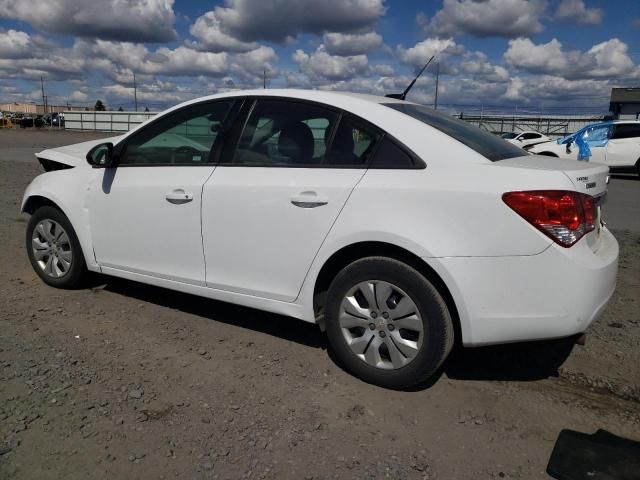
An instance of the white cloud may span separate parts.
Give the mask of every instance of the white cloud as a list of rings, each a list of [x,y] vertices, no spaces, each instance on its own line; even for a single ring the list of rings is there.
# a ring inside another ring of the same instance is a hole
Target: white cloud
[[[200,21],[199,27],[191,32],[199,38],[208,39],[215,45],[227,43],[233,45],[234,40],[241,43],[263,40],[284,42],[301,33],[321,34],[327,32],[354,32],[371,29],[386,11],[382,0],[324,0],[320,2],[305,2],[297,0],[282,0],[257,2],[252,0],[226,0],[226,6],[219,6],[196,20],[195,26]],[[207,33],[205,27],[210,28],[214,33]]]
[[[483,77],[483,81],[502,82],[509,82],[510,78],[511,78],[509,73],[504,67],[490,63],[486,55],[487,54],[478,51],[467,53],[459,65],[459,71],[462,73],[469,74],[478,77]]]
[[[376,74],[382,76],[393,76],[394,74],[394,70],[393,66],[386,64],[374,64],[376,65],[371,65],[371,70]]]
[[[87,101],[89,97],[87,93],[77,90],[70,94],[69,96],[69,100],[73,102],[78,102],[82,103]]]
[[[264,46],[260,47],[248,52],[235,55],[230,62],[231,64],[230,69],[240,80],[253,86],[262,82],[263,76],[264,72],[269,79],[279,74],[276,65],[278,60],[278,56],[273,48]]]
[[[216,52],[225,51],[232,51],[243,52],[253,50],[259,47],[256,42],[243,42],[222,31],[221,23],[214,11],[210,11],[199,17],[190,29],[190,33],[200,41],[203,48]]]
[[[323,35],[323,43],[328,53],[334,55],[349,56],[367,53],[381,46],[383,42],[382,36],[375,32],[369,32],[361,34],[327,33]]]
[[[572,80],[550,75],[543,75],[535,77],[513,77],[505,93],[502,98],[515,102],[536,105],[545,103],[566,106],[594,106],[594,98],[600,97],[604,102],[608,98],[612,84],[607,80],[600,80],[584,79]]]
[[[564,50],[561,42],[554,38],[548,43],[535,45],[530,39],[521,38],[509,41],[509,46],[504,55],[505,62],[514,67],[535,74],[545,74],[569,79],[590,78],[632,77],[638,77],[638,68],[628,54],[628,45],[616,38],[601,43],[594,46],[586,52],[581,52],[577,50],[569,51]]]
[[[366,74],[368,71],[368,58],[364,54],[352,56],[342,56],[330,55],[325,49],[322,44],[317,50],[309,55],[300,49],[296,50],[292,56],[293,60],[298,64],[301,72],[307,75],[310,79],[315,80],[327,79],[330,80],[342,80]]]
[[[432,56],[436,55],[440,60],[450,55],[459,55],[463,54],[465,50],[463,46],[458,44],[451,38],[444,39],[438,38],[428,38],[405,50],[402,46],[398,48],[400,59],[403,63],[417,67],[422,67]]]
[[[11,29],[7,31],[0,31],[0,58],[23,58],[31,56],[30,48],[32,47],[30,35],[25,32]]]
[[[579,24],[590,25],[601,24],[604,14],[604,10],[597,8],[587,8],[583,0],[561,0],[555,13],[555,19],[572,21]]]
[[[29,1],[0,0],[0,17],[20,20],[29,23],[39,30],[83,37],[146,42],[161,42],[175,40],[177,36],[173,26],[175,18],[173,10],[173,0],[103,0],[99,2],[91,2],[84,0],[63,0]]]
[[[434,33],[440,35],[451,35],[468,34],[480,37],[498,36],[511,38],[521,36],[529,36],[540,32],[544,29],[539,17],[544,13],[547,4],[546,0],[444,0],[442,9],[438,11],[429,22],[423,13],[417,17],[418,23],[422,25],[428,33]]]

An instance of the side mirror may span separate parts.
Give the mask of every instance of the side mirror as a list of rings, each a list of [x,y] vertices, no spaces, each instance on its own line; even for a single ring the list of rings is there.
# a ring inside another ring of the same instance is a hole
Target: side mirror
[[[115,166],[113,151],[113,144],[109,142],[97,145],[90,150],[86,156],[87,162],[95,168],[110,168]]]
[[[566,152],[567,154],[571,153],[571,146],[573,143],[573,141],[569,140],[566,144]]]

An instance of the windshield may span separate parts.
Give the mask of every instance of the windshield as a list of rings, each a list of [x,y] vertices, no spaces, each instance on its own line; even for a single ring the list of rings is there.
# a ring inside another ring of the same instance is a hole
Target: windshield
[[[501,138],[506,139],[512,139],[516,138],[517,134],[515,133],[503,133],[501,136]]]
[[[499,137],[472,125],[424,106],[406,103],[392,103],[383,105],[408,115],[448,135],[467,146],[491,161],[496,161],[528,155],[523,150]]]

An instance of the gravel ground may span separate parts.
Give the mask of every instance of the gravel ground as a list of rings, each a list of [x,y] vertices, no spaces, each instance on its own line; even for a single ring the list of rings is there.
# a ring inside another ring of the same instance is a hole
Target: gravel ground
[[[618,287],[602,318],[589,330],[587,346],[581,347],[560,341],[456,351],[433,382],[413,391],[394,392],[367,385],[344,373],[327,354],[325,338],[315,327],[287,318],[126,281],[96,276],[85,290],[63,291],[45,286],[32,271],[22,244],[27,217],[18,211],[22,193],[29,181],[42,170],[37,163],[20,155],[34,148],[88,139],[88,135],[33,132],[0,132],[0,256],[0,479],[148,478],[234,478],[298,479],[379,478],[436,479],[545,478],[544,470],[558,433],[565,427],[591,433],[600,428],[640,441],[640,235],[631,231],[615,230],[622,249]],[[609,208],[614,208],[618,199],[610,194]],[[629,208],[639,217],[639,203]]]

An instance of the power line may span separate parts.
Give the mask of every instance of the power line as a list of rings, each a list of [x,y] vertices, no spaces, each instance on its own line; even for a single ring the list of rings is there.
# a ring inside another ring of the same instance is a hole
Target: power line
[[[137,89],[135,72],[133,72],[133,76],[134,94],[134,99],[135,109],[136,113],[138,111],[137,94]]]

